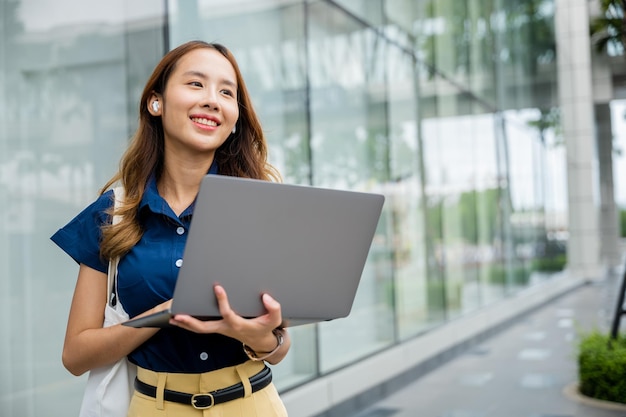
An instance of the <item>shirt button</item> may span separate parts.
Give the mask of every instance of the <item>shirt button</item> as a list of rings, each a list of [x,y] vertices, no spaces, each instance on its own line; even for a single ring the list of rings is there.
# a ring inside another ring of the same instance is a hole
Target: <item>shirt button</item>
[[[180,268],[182,266],[183,262],[183,260],[182,259],[178,259],[177,261],[176,259],[175,265]]]
[[[202,352],[200,355],[200,359],[204,361],[208,359],[208,354],[206,352]]]
[[[186,232],[185,231],[184,227],[178,227],[176,230],[176,231],[178,235],[182,235]]]

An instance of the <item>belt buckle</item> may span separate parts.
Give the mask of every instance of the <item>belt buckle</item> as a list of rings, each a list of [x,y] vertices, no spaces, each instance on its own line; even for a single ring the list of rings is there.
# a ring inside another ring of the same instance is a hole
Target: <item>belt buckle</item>
[[[191,401],[191,405],[196,409],[202,410],[211,408],[215,405],[215,401],[213,395],[209,393],[204,394],[196,394],[192,395]],[[210,402],[207,406],[206,402]]]

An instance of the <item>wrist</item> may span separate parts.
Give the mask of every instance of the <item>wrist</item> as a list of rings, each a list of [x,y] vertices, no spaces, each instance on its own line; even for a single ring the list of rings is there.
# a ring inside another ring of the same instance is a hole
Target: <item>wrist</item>
[[[257,354],[261,355],[266,354],[275,350],[278,345],[282,344],[282,341],[279,340],[280,336],[284,338],[284,333],[282,333],[280,329],[273,329],[271,333],[267,337],[263,339],[263,343],[253,349]]]
[[[257,361],[261,361],[268,358],[274,354],[280,349],[284,342],[285,338],[283,332],[279,329],[274,329],[272,332],[275,338],[276,345],[272,350],[268,351],[256,351],[244,343],[243,344],[243,349],[246,354],[250,360]]]

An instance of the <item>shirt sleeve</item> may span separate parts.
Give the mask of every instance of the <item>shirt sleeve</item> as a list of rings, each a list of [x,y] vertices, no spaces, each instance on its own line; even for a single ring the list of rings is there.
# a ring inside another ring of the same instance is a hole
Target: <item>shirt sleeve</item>
[[[66,225],[51,236],[51,240],[56,244],[78,263],[83,264],[101,272],[107,273],[108,265],[108,260],[103,259],[100,255],[100,243],[102,235],[101,229],[102,225],[110,222],[109,216],[106,212],[113,204],[113,191],[111,190],[103,194],[94,202],[87,207]]]

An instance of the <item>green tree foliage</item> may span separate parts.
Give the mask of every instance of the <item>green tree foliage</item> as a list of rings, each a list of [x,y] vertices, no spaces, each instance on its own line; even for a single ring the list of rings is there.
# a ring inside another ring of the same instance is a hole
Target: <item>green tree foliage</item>
[[[502,191],[496,188],[479,191],[467,191],[460,194],[454,204],[444,207],[438,199],[431,199],[427,211],[429,235],[436,239],[441,239],[441,225],[443,221],[443,209],[448,210],[452,212],[460,214],[461,236],[464,242],[471,243],[477,243],[481,240],[491,242],[500,237],[498,234],[499,227],[498,222],[498,209]],[[477,219],[477,201],[481,199],[484,212],[481,216],[485,219],[485,223],[481,224],[480,240]]]
[[[540,109],[540,114],[537,119],[529,121],[528,125],[537,129],[542,144],[546,146],[546,134],[548,131],[552,131],[556,141],[551,145],[559,145],[563,144],[562,139],[562,128],[560,120],[560,108],[556,107],[553,107],[548,109]]]
[[[549,6],[552,2],[541,0],[502,0],[502,9],[506,16],[505,47],[511,50],[515,57],[514,60],[525,63],[530,74],[535,75],[539,64],[554,61],[556,54],[556,40],[554,32],[554,16]]]
[[[611,54],[611,48],[617,53],[624,54],[626,43],[626,0],[600,0],[601,15],[593,19],[590,25],[590,31],[592,42],[597,52]]]
[[[552,1],[542,0],[476,0],[464,2],[453,0],[432,0],[422,9],[425,20],[418,34],[422,56],[431,70],[438,66],[444,73],[453,73],[459,70],[467,73],[471,70],[472,60],[472,45],[481,44],[482,47],[477,49],[481,55],[480,59],[485,66],[496,61],[522,64],[530,74],[536,74],[539,63],[552,62],[556,55],[556,44],[554,32],[554,16],[550,7]],[[453,58],[442,59],[439,54],[446,54]]]

